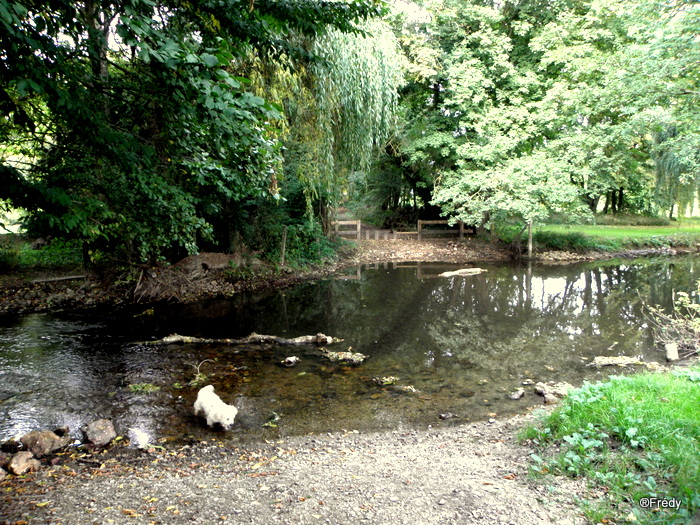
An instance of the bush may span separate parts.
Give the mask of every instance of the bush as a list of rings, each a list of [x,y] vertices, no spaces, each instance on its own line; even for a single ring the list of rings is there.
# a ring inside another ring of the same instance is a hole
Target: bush
[[[268,261],[280,264],[282,255],[282,242],[286,226],[287,232],[285,247],[285,264],[292,266],[303,266],[328,260],[335,259],[338,250],[344,242],[339,239],[326,237],[323,232],[321,226],[317,221],[306,218],[300,220],[275,223],[267,223],[264,229],[259,230],[259,247]]]
[[[69,267],[79,267],[83,265],[82,243],[76,240],[69,240],[55,239],[39,249],[33,249],[27,244],[23,244],[20,253],[20,262],[22,266],[31,267],[56,268]]]
[[[605,240],[593,238],[579,232],[571,232],[565,233],[543,230],[533,232],[533,241],[537,249],[541,251],[546,251],[550,250],[557,251],[582,252],[593,250],[609,251],[618,250],[622,247],[616,240],[608,239]]]

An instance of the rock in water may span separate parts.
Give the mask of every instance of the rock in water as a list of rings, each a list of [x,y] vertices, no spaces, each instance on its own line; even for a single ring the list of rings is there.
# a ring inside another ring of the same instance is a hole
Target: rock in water
[[[107,445],[117,436],[112,422],[107,419],[101,419],[90,423],[81,428],[85,438],[85,442],[97,447],[102,447]]]
[[[515,400],[521,399],[524,395],[525,391],[523,388],[518,388],[518,389],[512,392],[508,395],[509,398]]]
[[[359,364],[363,362],[368,356],[361,353],[355,353],[347,351],[340,352],[328,351],[323,351],[323,355],[331,361],[334,362],[341,362],[351,364]]]
[[[70,436],[59,437],[56,433],[49,431],[32,431],[20,438],[20,440],[26,450],[30,451],[34,456],[39,457],[45,456],[68,445],[73,441]]]
[[[300,358],[297,356],[290,356],[281,361],[282,366],[290,367],[294,366],[298,363],[300,362]]]

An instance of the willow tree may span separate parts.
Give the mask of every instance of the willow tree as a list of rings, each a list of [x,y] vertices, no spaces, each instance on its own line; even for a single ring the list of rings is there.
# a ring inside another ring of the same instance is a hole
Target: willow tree
[[[402,82],[401,62],[397,43],[392,31],[383,21],[372,21],[364,26],[366,37],[335,31],[329,32],[314,42],[314,52],[324,58],[313,67],[315,109],[314,130],[318,141],[310,142],[303,155],[311,154],[307,161],[297,164],[297,176],[304,182],[310,202],[314,199],[322,208],[328,207],[332,210],[352,173],[366,173],[395,129],[399,87]]]

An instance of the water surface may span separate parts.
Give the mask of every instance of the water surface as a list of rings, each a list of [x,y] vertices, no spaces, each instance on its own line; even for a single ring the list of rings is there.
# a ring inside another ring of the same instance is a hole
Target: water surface
[[[342,276],[261,295],[183,305],[161,305],[150,311],[87,311],[0,317],[0,441],[34,429],[68,425],[77,437],[82,423],[101,417],[113,418],[120,434],[151,439],[204,439],[212,433],[190,414],[197,388],[187,385],[201,371],[224,399],[239,407],[239,417],[229,439],[256,439],[311,432],[394,429],[444,425],[522,412],[543,402],[528,385],[524,398],[514,401],[506,395],[526,382],[566,381],[576,385],[622,371],[585,366],[596,356],[639,355],[648,361],[662,361],[663,355],[653,343],[641,302],[671,306],[673,290],[691,291],[700,271],[695,258],[685,258],[552,266],[483,266],[488,271],[474,276],[443,278],[437,274],[458,267],[444,264],[390,264],[358,268]],[[290,337],[321,332],[345,340],[331,349],[365,353],[371,357],[359,366],[333,364],[315,347],[196,345],[145,346],[134,343],[175,333],[210,338],[240,337],[253,332]],[[155,394],[131,390],[128,385],[152,384],[161,388]],[[298,365],[288,369],[279,362],[292,354],[302,358]],[[396,385],[380,386],[374,378],[396,376]]]

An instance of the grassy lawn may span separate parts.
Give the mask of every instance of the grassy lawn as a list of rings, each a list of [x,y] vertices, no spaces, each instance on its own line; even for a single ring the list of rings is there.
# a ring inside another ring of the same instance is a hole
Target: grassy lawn
[[[540,225],[535,228],[534,235],[535,242],[538,250],[559,250],[579,252],[591,250],[610,251],[645,248],[692,247],[700,244],[700,222],[696,220],[686,220],[664,225],[576,225],[562,224]]]
[[[693,221],[688,221],[671,224],[667,226],[624,226],[602,225],[545,225],[537,227],[537,231],[548,231],[562,233],[572,233],[577,232],[592,237],[621,239],[660,236],[666,236],[682,234],[695,234],[700,235],[700,223]]]

